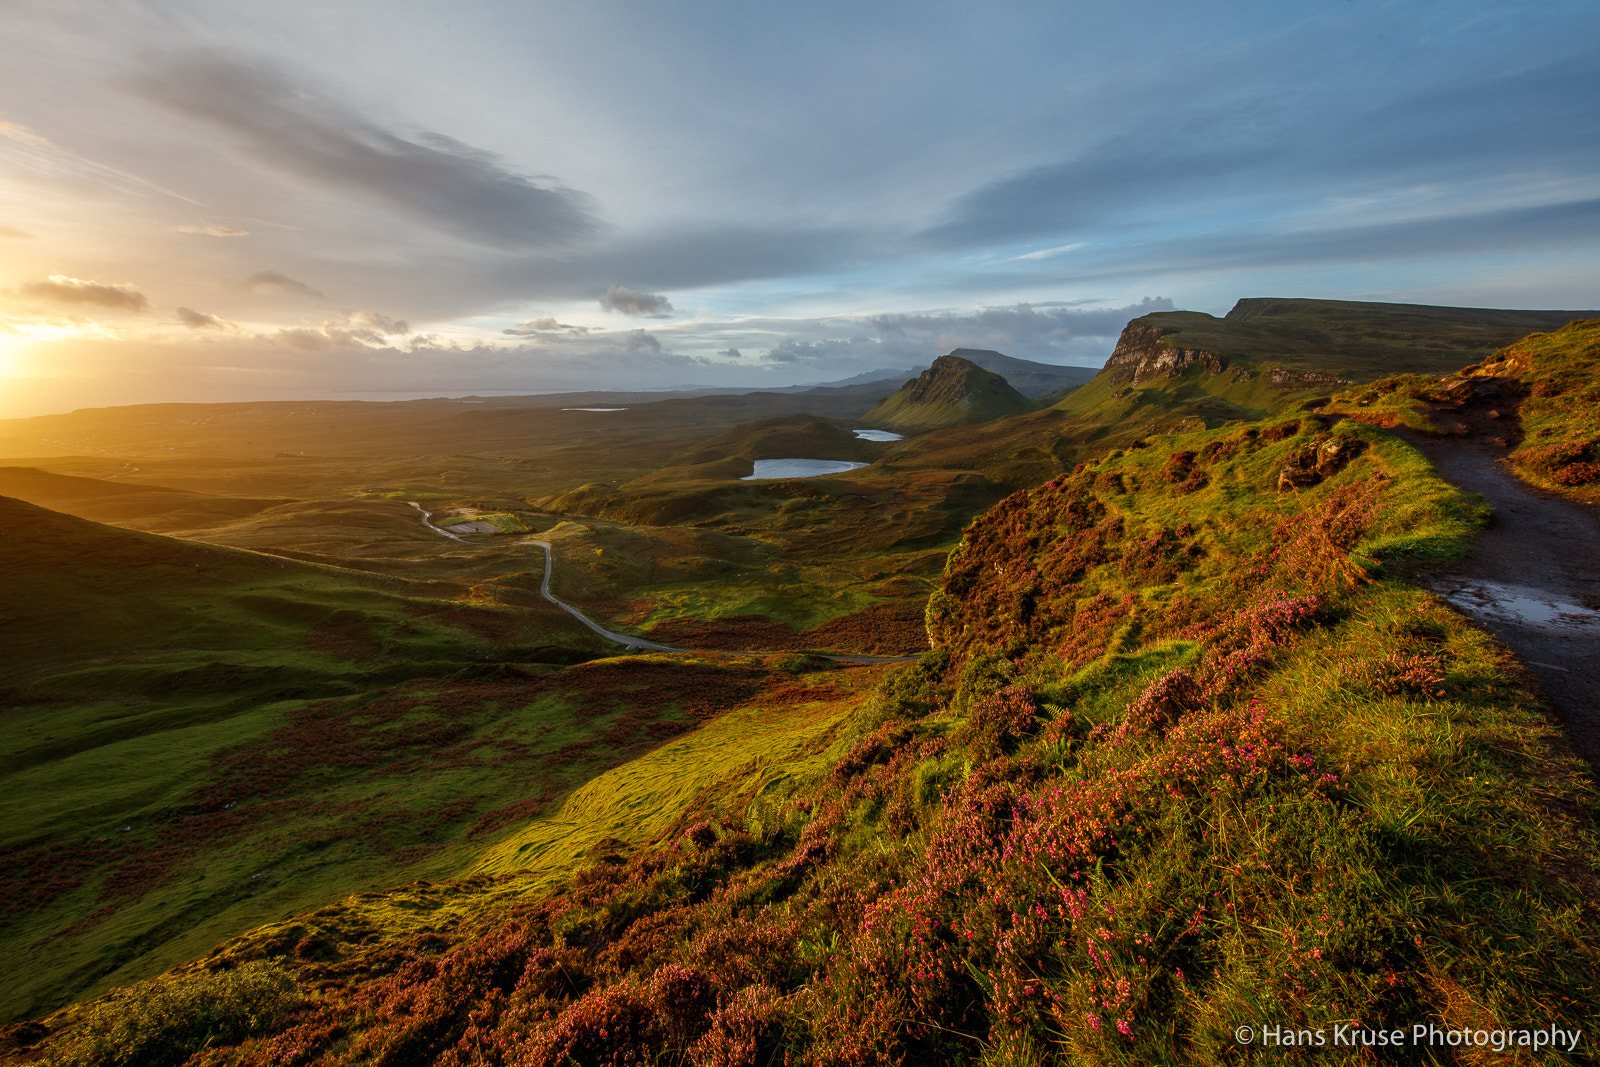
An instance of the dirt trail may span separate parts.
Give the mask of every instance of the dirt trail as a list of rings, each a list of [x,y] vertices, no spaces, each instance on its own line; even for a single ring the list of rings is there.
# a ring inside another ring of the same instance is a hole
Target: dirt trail
[[[1418,578],[1510,647],[1535,675],[1545,697],[1566,727],[1568,738],[1600,773],[1600,510],[1530,487],[1516,477],[1505,457],[1521,436],[1509,382],[1487,379],[1479,395],[1436,414],[1442,426],[1456,423],[1466,435],[1435,439],[1403,431],[1401,435],[1429,459],[1447,481],[1484,496],[1496,511],[1469,559]]]

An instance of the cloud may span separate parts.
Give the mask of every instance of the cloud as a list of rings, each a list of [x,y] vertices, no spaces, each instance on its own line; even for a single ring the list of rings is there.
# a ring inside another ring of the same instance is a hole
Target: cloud
[[[366,311],[357,311],[348,316],[352,325],[387,336],[404,336],[413,333],[406,321],[393,319],[378,312]]]
[[[333,348],[339,343],[339,339],[324,330],[305,328],[287,328],[278,330],[272,337],[281,343],[295,349],[311,352],[327,351]]]
[[[64,275],[51,275],[47,281],[25,283],[19,289],[24,295],[60,304],[77,305],[90,305],[131,312],[142,312],[148,310],[149,302],[143,294],[130,285],[122,283],[108,284],[74,278]]]
[[[589,333],[589,328],[561,323],[553,317],[545,317],[527,321],[514,328],[506,328],[501,331],[504,335],[518,337],[536,337],[552,341],[568,340],[581,337]]]
[[[729,347],[728,349],[722,350],[717,353],[718,356],[731,360],[739,360],[743,358],[742,352],[736,347]]]
[[[0,238],[11,239],[33,239],[33,235],[17,229],[4,225],[0,225]]]
[[[255,273],[245,280],[244,285],[257,292],[277,290],[288,293],[314,298],[322,298],[324,294],[313,288],[276,270],[266,270]]]
[[[181,306],[175,309],[179,319],[183,324],[191,329],[227,329],[230,324],[220,318],[185,307]]]
[[[1298,99],[1276,82],[1261,83],[1233,99],[1212,93],[1172,94],[1164,108],[1101,139],[1083,144],[1069,157],[1012,172],[960,194],[919,238],[939,248],[968,248],[993,242],[1034,241],[1065,234],[1094,236],[1127,245],[1132,231],[1182,218],[1190,226],[1215,218],[1205,229],[1231,232],[1242,208],[1260,221],[1279,213],[1300,211],[1329,197],[1387,197],[1409,189],[1469,190],[1463,174],[1480,184],[1477,196],[1501,182],[1509,189],[1527,186],[1530,174],[1552,184],[1567,178],[1587,185],[1600,158],[1600,113],[1589,104],[1600,91],[1600,71],[1587,56],[1508,73],[1463,68],[1450,84],[1397,93],[1355,93]],[[1069,244],[1016,258],[1044,259],[1071,248]]]
[[[673,314],[672,304],[664,295],[639,292],[626,287],[613,285],[599,300],[601,309],[639,317],[664,318]]]
[[[638,353],[661,354],[663,349],[658,339],[642,328],[629,330],[626,336],[625,351],[629,353]]]
[[[472,243],[500,249],[538,249],[564,245],[598,229],[588,196],[545,178],[518,174],[493,155],[434,132],[403,137],[290,80],[263,64],[198,55],[170,63],[163,71],[135,79],[135,86],[149,98],[227,133],[224,149],[260,167],[364,203],[378,201],[426,226]]]
[[[984,307],[968,313],[892,314],[873,316],[868,321],[885,338],[933,340],[938,348],[968,347],[1006,350],[1009,355],[1041,354],[1080,338],[1116,336],[1130,319],[1153,312],[1173,310],[1173,301],[1162,297],[1147,297],[1136,304],[1111,308],[1083,308],[1069,305],[1020,303],[1009,307]]]
[[[52,148],[56,147],[52,142],[20,124],[0,119],[0,136],[12,140],[35,147]]]
[[[173,227],[174,231],[190,234],[204,235],[222,238],[248,236],[250,231],[219,224],[186,224]]]

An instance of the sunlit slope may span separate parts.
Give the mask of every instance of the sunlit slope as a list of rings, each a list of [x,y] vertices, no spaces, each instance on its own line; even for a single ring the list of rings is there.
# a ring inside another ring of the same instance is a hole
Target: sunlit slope
[[[1221,319],[1197,311],[1154,312],[1133,321],[1157,328],[1165,344],[1178,349],[1201,349],[1231,361],[1257,366],[1328,373],[1362,381],[1402,371],[1445,375],[1531,332],[1554,329],[1576,319],[1593,318],[1597,312],[1497,309],[1290,298],[1244,298]]]
[[[530,677],[601,653],[604,645],[552,607],[514,611],[420,596],[425,586],[102,525],[0,496],[0,716],[8,741],[0,755],[0,868],[8,891],[0,905],[0,999],[12,1015],[71,996],[123,968],[158,970],[248,926],[411,869],[509,799],[547,796],[624,756],[639,739],[627,734],[597,754],[561,748],[609,726],[609,710],[575,732],[566,724],[570,700],[538,694],[526,680],[492,701],[473,688],[498,672]],[[488,743],[516,756],[507,763],[447,756],[447,747]],[[500,705],[545,709],[507,723]]]
[[[881,401],[861,418],[868,424],[902,432],[918,432],[951,426],[984,423],[1006,416],[1034,410],[1037,405],[1009,385],[1004,377],[956,355],[938,357],[918,378],[909,381],[897,392]]]
[[[474,623],[503,631],[497,641],[590,648],[588,633],[552,607],[520,613],[473,613],[414,599],[422,588],[406,582],[315,566],[285,559],[107,526],[0,496],[0,565],[8,576],[0,592],[0,639],[8,650],[2,677],[11,681],[65,666],[82,667],[102,657],[118,662],[157,652],[183,654],[228,651],[303,650],[316,633],[328,641],[363,644],[375,659],[397,663],[437,657],[466,662],[488,658],[475,641]],[[440,626],[432,617],[438,614],[462,626]]]
[[[82,518],[164,532],[240,520],[282,502],[274,499],[222,497],[180,489],[100,478],[90,478],[54,473],[34,467],[0,467],[0,494]]]
[[[228,1063],[505,1063],[662,1062],[691,1046],[704,1063],[1237,1063],[1240,1027],[1330,1028],[1336,1020],[1389,1029],[1554,1025],[1589,1031],[1600,978],[1595,910],[1594,786],[1499,646],[1396,572],[1465,552],[1484,513],[1395,439],[1374,428],[1298,416],[1148,440],[1006,499],[967,528],[928,617],[940,650],[890,675],[870,698],[817,672],[775,689],[589,785],[486,851],[488,865],[510,872],[520,852],[534,869],[364,895],[225,945],[198,972],[259,961],[295,998],[208,1054]],[[121,1025],[164,1032],[145,1007],[171,977],[77,1025],[61,1015],[56,1050]],[[659,679],[651,688],[683,693],[691,679]],[[548,879],[558,892],[521,896]],[[1285,468],[1305,476],[1281,489]]]

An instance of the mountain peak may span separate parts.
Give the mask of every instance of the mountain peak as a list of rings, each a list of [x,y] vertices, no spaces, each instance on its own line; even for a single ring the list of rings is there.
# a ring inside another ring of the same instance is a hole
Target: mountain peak
[[[876,405],[865,417],[864,421],[896,430],[915,432],[957,425],[986,422],[1003,416],[1035,410],[1036,405],[1012,387],[1002,375],[986,370],[974,362],[955,354],[947,354],[938,358],[916,378],[910,380],[895,394]]]

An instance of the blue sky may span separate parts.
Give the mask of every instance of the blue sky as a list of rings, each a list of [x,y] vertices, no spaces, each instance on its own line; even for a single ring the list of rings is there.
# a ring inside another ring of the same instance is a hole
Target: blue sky
[[[959,343],[1052,362],[1099,363],[1127,317],[1164,306],[1223,312],[1241,295],[1292,295],[1513,307],[1600,307],[1600,8],[1591,3],[979,3],[860,4],[273,2],[13,0],[0,15],[8,59],[0,73],[0,415],[126,401],[801,383],[918,364]]]

